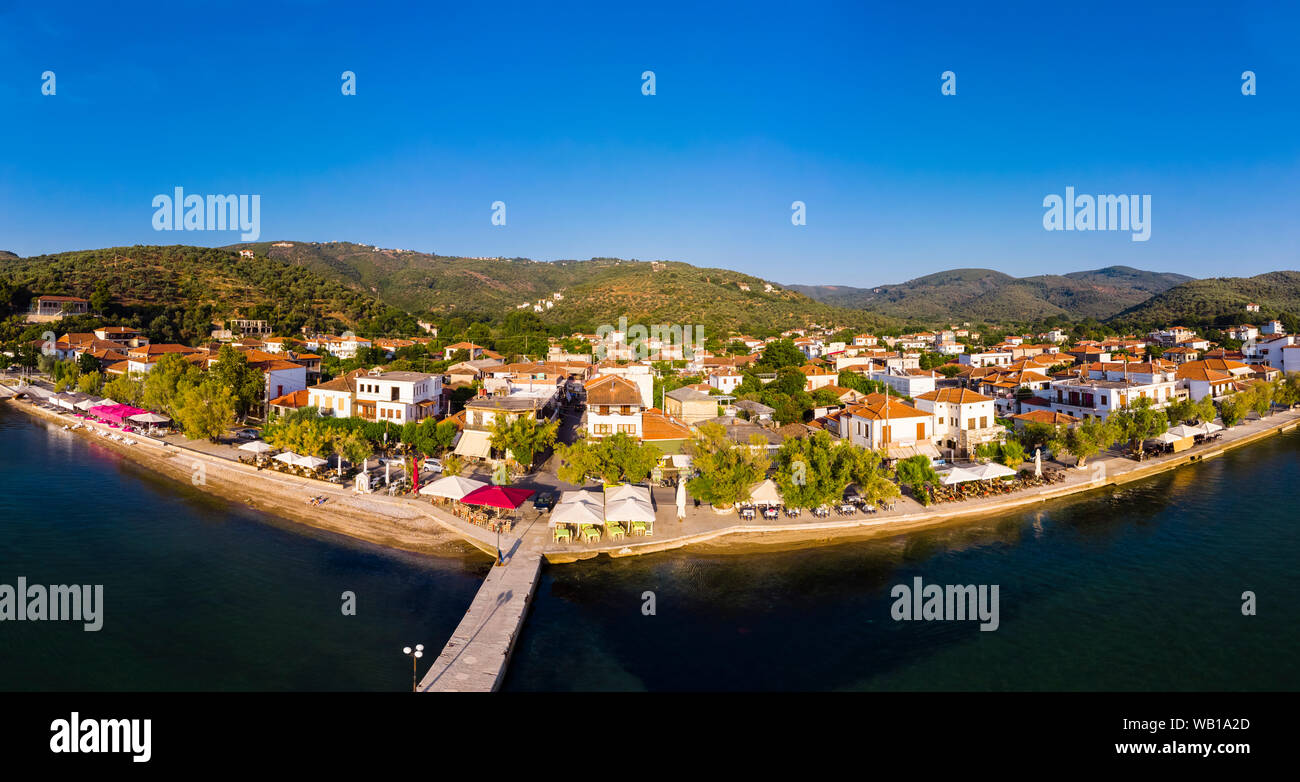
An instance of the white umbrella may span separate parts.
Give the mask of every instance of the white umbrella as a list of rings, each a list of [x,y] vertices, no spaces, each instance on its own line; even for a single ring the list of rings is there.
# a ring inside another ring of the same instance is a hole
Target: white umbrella
[[[643,500],[628,498],[611,503],[606,503],[604,516],[607,521],[650,522],[655,521],[655,514],[651,505]]]
[[[599,491],[591,490],[570,490],[562,492],[558,505],[563,504],[585,504],[593,506],[599,509],[604,507],[604,499]]]
[[[1183,439],[1171,431],[1167,431],[1153,438],[1151,438],[1165,444],[1172,444],[1182,439]]]
[[[951,485],[980,479],[972,470],[965,468],[955,467],[939,474],[944,485]]]
[[[781,499],[779,491],[774,481],[770,479],[766,479],[750,488],[750,501],[757,505],[777,505],[781,504]]]
[[[605,490],[605,503],[618,501],[630,498],[649,501],[649,490],[643,486],[628,484],[621,484],[616,486],[610,487]]]
[[[1198,434],[1204,434],[1205,430],[1200,426],[1193,427],[1193,426],[1181,425],[1169,429],[1168,433],[1179,439],[1192,437]]]
[[[129,417],[129,420],[145,423],[162,423],[171,420],[166,416],[150,412],[134,415]]]
[[[297,465],[311,469],[315,469],[326,464],[327,460],[319,457],[308,455],[304,455],[293,461]]]
[[[440,478],[420,488],[419,493],[420,495],[441,497],[454,500],[459,500],[467,494],[488,484],[483,482],[462,477],[457,475]]]
[[[300,458],[299,455],[290,451],[285,451],[273,457],[276,460],[288,464],[296,464],[298,459]]]
[[[1042,473],[1041,462],[1041,448],[1036,448],[1035,455],[1035,477],[1041,477]]]
[[[261,440],[255,440],[240,445],[237,449],[258,453],[264,453],[273,449],[273,446]]]
[[[573,501],[565,503],[558,503],[551,512],[548,525],[553,527],[562,524],[584,524],[603,525],[606,521],[599,505],[583,501]]]
[[[677,515],[680,520],[684,520],[686,513],[686,492],[685,481],[679,478],[676,495]]]
[[[1014,470],[997,463],[989,463],[970,468],[967,470],[979,480],[990,480],[998,478],[1014,476],[1018,473]]]
[[[1222,425],[1209,421],[1208,421],[1202,424],[1204,433],[1209,434],[1224,429]]]
[[[75,406],[81,410],[86,411],[93,407],[109,404],[112,404],[111,400],[99,400],[92,397],[77,403]]]

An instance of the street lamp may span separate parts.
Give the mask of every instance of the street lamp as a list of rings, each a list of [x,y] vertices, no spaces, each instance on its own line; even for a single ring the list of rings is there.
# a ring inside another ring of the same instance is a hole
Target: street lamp
[[[416,668],[417,662],[423,655],[423,644],[418,644],[414,647],[414,651],[411,647],[404,647],[403,653],[412,658],[412,692],[418,691],[416,675]]]

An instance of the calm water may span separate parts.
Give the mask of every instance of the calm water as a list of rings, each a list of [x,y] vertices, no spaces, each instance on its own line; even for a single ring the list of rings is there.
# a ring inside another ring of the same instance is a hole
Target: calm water
[[[1137,484],[1008,516],[919,534],[818,549],[737,557],[667,554],[552,568],[546,573],[507,682],[509,689],[1028,690],[1208,690],[1300,689],[1300,612],[1296,568],[1300,529],[1295,492],[1300,483],[1300,434],[1293,433]],[[982,633],[970,622],[893,622],[890,587],[919,576],[928,584],[999,584],[1001,629]],[[1258,595],[1258,616],[1242,616],[1240,595],[1249,589]],[[643,616],[641,594],[655,592],[656,616]]]
[[[0,690],[400,690],[410,687],[411,666],[400,648],[420,641],[436,652],[455,627],[492,562],[488,557],[436,558],[406,555],[295,527],[154,475],[104,448],[0,406],[0,583],[14,585],[20,575],[35,584],[104,584],[104,628],[90,633],[73,622],[5,622],[0,625]],[[346,589],[357,595],[357,616],[343,616],[340,597]]]
[[[1295,564],[1300,544],[1293,488],[1300,484],[1300,434],[1294,433],[1138,484],[987,521],[876,541],[743,557],[670,554],[551,567],[546,571],[505,685],[514,690],[858,689],[863,690],[1133,689],[1300,689],[1294,653],[1300,646],[1300,613]],[[434,558],[395,553],[295,527],[160,478],[93,444],[0,407],[0,583],[104,583],[107,619],[101,633],[85,633],[74,623],[7,622],[0,626],[0,689],[401,690],[409,685],[410,668],[399,647],[420,641],[436,652],[452,631],[491,563],[486,557]],[[1000,585],[1000,630],[981,633],[974,623],[893,622],[888,589],[917,575],[927,583]],[[359,616],[342,617],[339,597],[345,589],[358,594]],[[1259,615],[1242,617],[1239,596],[1248,588],[1258,595]],[[644,591],[656,593],[656,616],[641,615]]]

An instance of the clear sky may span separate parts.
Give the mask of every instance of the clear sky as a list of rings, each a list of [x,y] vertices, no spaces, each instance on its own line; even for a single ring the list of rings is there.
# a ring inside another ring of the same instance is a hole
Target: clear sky
[[[1295,3],[999,2],[799,3],[460,3],[172,2],[127,12],[116,3],[22,3],[0,0],[0,247],[23,255],[137,243],[222,245],[240,241],[234,232],[154,232],[152,197],[174,191],[261,195],[261,239],[344,240],[449,254],[553,259],[613,256],[728,267],[785,283],[874,285],[954,267],[984,266],[1023,276],[1120,264],[1208,277],[1300,268],[1300,18]],[[1044,231],[1043,198],[1070,185],[1080,193],[1151,194],[1151,239],[1136,243],[1125,233]],[[791,225],[791,202],[807,204],[807,226]],[[1256,71],[1258,95],[1242,96],[1242,73]],[[941,96],[941,72],[956,73],[956,96]],[[341,72],[356,73],[357,95],[341,95]],[[506,203],[506,226],[492,226],[491,203]],[[55,72],[56,95],[41,95],[42,72]],[[643,96],[641,73],[655,71],[656,95]]]

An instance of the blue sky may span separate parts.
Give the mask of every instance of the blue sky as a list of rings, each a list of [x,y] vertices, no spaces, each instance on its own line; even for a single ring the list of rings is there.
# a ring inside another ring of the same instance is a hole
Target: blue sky
[[[19,4],[0,0],[0,247],[23,255],[116,245],[237,243],[235,232],[154,232],[152,197],[183,186],[187,193],[260,193],[262,239],[345,240],[449,254],[555,259],[618,256],[733,268],[780,282],[866,285],[893,282],[948,268],[980,266],[1023,275],[1122,265],[1203,276],[1244,275],[1300,266],[1300,16],[1293,4],[1087,3],[1074,10],[1045,3],[700,3],[606,4],[532,3],[452,4],[175,2],[130,13],[114,4]],[[1123,232],[1048,232],[1042,228],[1042,198],[1071,184],[1080,193],[1151,194],[1151,240],[1135,243]],[[1241,72],[1257,73],[1258,95],[1241,95]],[[940,95],[940,73],[957,74],[957,95]],[[790,224],[794,200],[807,203],[807,226]],[[57,95],[41,95],[41,72],[55,71]],[[357,74],[357,95],[342,96],[340,73]],[[491,225],[491,203],[506,203],[506,226]],[[640,93],[644,70],[656,73],[656,96]]]

